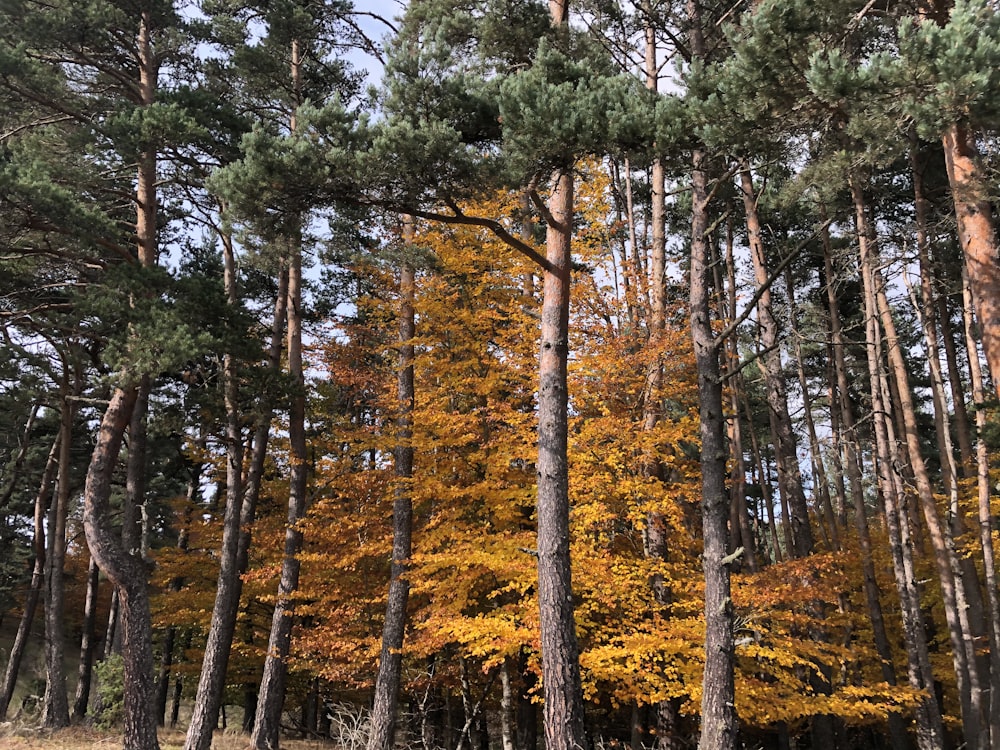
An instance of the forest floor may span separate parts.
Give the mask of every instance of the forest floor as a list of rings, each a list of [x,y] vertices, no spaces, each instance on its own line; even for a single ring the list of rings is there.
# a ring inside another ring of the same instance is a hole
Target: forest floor
[[[58,731],[41,730],[25,727],[17,727],[9,723],[0,725],[0,749],[5,750],[113,750],[121,746],[121,731],[105,731],[84,727],[75,727]],[[219,731],[213,741],[212,750],[248,750],[249,738],[243,734]],[[334,744],[328,741],[283,739],[281,743],[282,750],[328,750]],[[160,730],[159,736],[161,750],[182,750],[186,734],[180,730]]]

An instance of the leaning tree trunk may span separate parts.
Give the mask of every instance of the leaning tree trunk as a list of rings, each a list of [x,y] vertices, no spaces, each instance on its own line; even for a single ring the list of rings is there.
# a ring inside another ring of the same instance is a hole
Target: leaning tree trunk
[[[290,651],[293,620],[292,594],[298,586],[300,563],[298,558],[303,536],[297,524],[305,516],[308,472],[305,420],[306,395],[302,355],[303,296],[302,291],[302,238],[300,229],[296,226],[295,233],[287,238],[288,248],[287,335],[287,366],[292,388],[288,422],[290,475],[289,480],[288,519],[276,605],[273,615],[263,674],[259,690],[252,741],[255,750],[277,750],[279,744],[280,720],[284,703],[287,674],[287,659]],[[292,39],[290,71],[294,108],[301,104],[301,87],[302,59],[299,39]],[[297,113],[293,107],[289,124],[290,132],[297,131]]]
[[[382,637],[382,644],[371,718],[367,750],[390,750],[394,745],[397,705],[401,676],[403,647],[409,586],[406,576],[412,549],[412,516],[411,482],[413,474],[412,416],[414,401],[415,274],[413,267],[405,260],[400,271],[399,291],[400,295],[396,441],[394,459],[397,484],[393,506],[393,538],[389,588]],[[402,239],[405,246],[412,245],[414,238],[413,218],[408,216],[403,219]]]
[[[46,542],[45,537],[45,521],[46,511],[51,499],[53,482],[58,465],[62,434],[60,430],[50,449],[35,502],[34,510],[33,545],[34,560],[32,576],[15,639],[10,649],[0,688],[0,722],[5,719],[12,698],[21,664],[28,641],[45,577]]]
[[[226,673],[237,621],[243,582],[242,575],[246,571],[251,533],[262,477],[273,409],[270,397],[262,397],[263,408],[257,422],[249,467],[244,483],[244,447],[239,408],[238,374],[233,354],[227,353],[224,358],[223,385],[227,417],[227,491],[216,593],[195,700],[195,705],[185,741],[185,750],[208,750],[217,724],[225,686]],[[288,307],[288,274],[283,263],[280,271],[268,356],[268,369],[273,375],[279,371],[283,331]],[[228,304],[235,306],[238,302],[236,259],[231,238],[223,234],[224,275]]]

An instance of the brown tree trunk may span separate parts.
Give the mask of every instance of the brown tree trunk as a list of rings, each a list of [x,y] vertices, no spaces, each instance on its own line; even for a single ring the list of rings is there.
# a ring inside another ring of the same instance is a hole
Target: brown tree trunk
[[[947,130],[942,139],[948,175],[958,223],[959,240],[964,252],[987,362],[999,396],[1000,394],[1000,302],[1000,263],[987,183],[980,164],[972,133],[963,124],[955,123]]]
[[[844,431],[844,449],[856,530],[861,554],[863,581],[869,617],[872,624],[874,644],[879,658],[882,677],[890,686],[897,683],[891,647],[886,629],[872,553],[872,545],[865,502],[854,413],[849,393],[849,381],[844,351],[846,344],[842,330],[839,305],[835,288],[835,273],[828,229],[824,228],[822,233],[827,301],[829,313],[830,333],[839,398],[831,408],[839,411]],[[902,750],[908,746],[902,720],[895,714],[890,714],[889,725],[891,745],[896,750]],[[900,557],[898,572],[904,569]],[[901,534],[896,518],[897,535]],[[892,544],[900,545],[898,537]],[[899,548],[897,552],[901,555],[903,550]],[[904,609],[904,617],[909,616]]]
[[[71,488],[71,464],[72,430],[75,412],[72,400],[68,362],[64,368],[60,422],[58,473],[55,497],[48,514],[45,565],[45,646],[46,686],[43,701],[42,722],[46,728],[62,728],[68,726],[70,721],[64,658],[64,567],[66,544],[66,527]]]
[[[256,750],[277,750],[279,744],[280,720],[284,702],[287,673],[287,658],[290,651],[293,616],[291,597],[298,585],[300,565],[298,555],[302,542],[302,533],[297,526],[306,511],[308,470],[305,425],[305,383],[302,359],[302,234],[296,227],[296,234],[288,239],[287,344],[288,372],[293,385],[289,408],[289,460],[290,466],[288,512],[283,558],[275,610],[273,615],[263,675],[259,689],[252,744]],[[299,40],[292,39],[290,69],[293,103],[289,126],[292,133],[297,130],[296,109],[301,103],[302,60]]]
[[[909,386],[891,314],[879,289],[881,279],[875,268],[874,248],[867,210],[860,179],[855,172],[850,177],[851,194],[854,204],[858,241],[861,254],[861,273],[864,286],[866,329],[869,346],[869,368],[873,380],[877,378],[881,386],[878,393],[873,392],[873,409],[881,409],[881,415],[888,414],[885,407],[891,403],[890,389],[881,366],[881,339],[877,330],[880,322],[886,336],[886,343],[902,419],[905,423],[907,452],[918,488],[925,519],[934,547],[951,641],[956,676],[963,701],[963,720],[971,713],[968,709],[969,671],[961,627],[958,622],[955,599],[955,582],[932,495],[927,491],[929,484],[918,444],[915,451],[916,425]],[[880,471],[887,473],[893,464],[891,445],[895,443],[891,421],[876,414],[875,425],[887,435],[878,435],[885,445],[879,447]],[[889,477],[883,484],[887,521],[891,527],[890,505],[904,515],[905,497],[898,487],[898,479]],[[934,682],[924,674],[919,679],[922,688],[928,689]],[[919,607],[919,598],[915,602],[903,603],[905,614],[907,607]],[[916,596],[915,591],[901,592],[899,598]],[[912,571],[903,571],[906,581],[913,581]],[[925,733],[938,731],[931,727],[923,727]],[[898,521],[904,527],[908,524],[904,517]],[[907,632],[911,639],[916,639],[918,634]]]
[[[987,426],[984,382],[973,328],[972,309],[972,294],[967,274],[963,272],[963,300],[965,301],[963,319],[976,417],[977,436],[976,449],[978,516],[980,527],[980,547],[982,552],[987,595],[990,657],[990,696],[988,708],[990,740],[990,750],[1000,750],[1000,601],[993,543],[994,521],[991,508],[991,491],[989,457],[984,432]]]
[[[78,721],[83,719],[87,713],[90,697],[96,641],[95,635],[97,600],[99,589],[99,569],[92,557],[88,567],[87,586],[81,640],[77,682],[72,713],[74,719]]]
[[[765,378],[768,404],[774,421],[775,433],[775,453],[782,495],[787,497],[790,515],[784,520],[791,525],[794,556],[801,558],[809,556],[814,551],[814,542],[808,516],[808,509],[798,462],[796,441],[788,406],[781,357],[778,326],[772,310],[770,291],[767,287],[769,275],[761,234],[756,197],[749,168],[740,172],[742,198],[747,219],[748,237],[756,282],[763,288],[757,306],[763,348],[762,359]]]
[[[712,329],[709,286],[711,254],[707,235],[709,228],[708,204],[710,199],[705,168],[706,154],[697,148],[692,155],[692,221],[690,287],[690,315],[698,383],[701,449],[703,535],[704,540],[703,569],[705,580],[705,658],[701,711],[702,723],[699,750],[735,750],[739,746],[737,717],[735,707],[733,613],[730,595],[730,559],[727,552],[728,540],[729,496],[725,485],[727,456],[718,342]],[[688,5],[688,15],[692,25],[692,46],[704,57],[704,43],[701,37],[699,7],[693,0]]]
[[[539,371],[537,493],[537,529],[539,600],[542,657],[545,745],[550,750],[576,750],[585,746],[582,693],[574,619],[570,561],[567,445],[568,435],[567,365],[571,251],[570,247],[574,206],[572,173],[568,169],[554,173],[549,205],[552,221],[547,228],[547,259],[550,265],[544,275]],[[566,24],[565,5],[556,0],[550,2],[555,25]]]
[[[283,559],[278,589],[278,596],[273,616],[263,675],[259,691],[252,743],[257,750],[277,750],[287,674],[287,659],[290,649],[294,613],[291,598],[298,585],[300,565],[298,555],[302,542],[302,533],[298,526],[305,513],[307,500],[308,461],[305,430],[305,385],[302,361],[302,283],[300,238],[290,241],[287,317],[287,337],[288,369],[294,391],[290,399],[289,416],[289,435],[290,469],[288,512]]]
[[[393,509],[393,539],[390,578],[378,673],[376,679],[368,745],[368,750],[391,750],[394,744],[398,695],[401,681],[402,657],[409,587],[406,574],[412,550],[412,506],[410,482],[413,476],[412,416],[415,394],[414,376],[415,296],[415,277],[413,267],[405,260],[400,270],[399,346],[396,429],[397,443],[394,453],[395,472],[397,479]],[[413,218],[408,216],[403,219],[402,241],[406,247],[412,245],[414,238]]]
[[[111,528],[112,513],[109,504],[111,481],[119,453],[123,436],[135,402],[136,389],[117,387],[113,392],[110,403],[102,419],[87,475],[84,497],[84,525],[88,545],[99,566],[118,589],[121,604],[120,619],[125,676],[124,715],[125,713],[123,750],[158,750],[155,715],[150,709],[154,698],[152,645],[150,635],[152,627],[146,584],[146,570],[141,560],[129,554]]]
[[[839,526],[830,495],[828,481],[816,428],[812,413],[812,401],[809,394],[801,347],[801,336],[798,330],[794,283],[790,266],[785,273],[786,288],[788,297],[790,326],[796,370],[803,401],[803,410],[807,431],[814,474],[814,482],[820,498],[823,513],[829,532],[830,542],[833,550],[840,550]]]
[[[233,354],[226,353],[223,364],[224,396],[227,413],[227,485],[219,572],[215,599],[192,716],[185,741],[185,750],[206,750],[210,747],[222,701],[229,656],[235,631],[242,588],[242,575],[246,570],[251,531],[262,477],[272,413],[271,399],[265,395],[261,400],[264,406],[255,431],[250,463],[245,482],[243,475],[245,451],[239,409],[238,374]],[[278,373],[287,306],[288,276],[282,263],[268,355],[269,371]],[[236,262],[230,235],[223,235],[224,275],[228,304],[235,306],[238,302]]]
[[[28,641],[45,577],[46,559],[45,522],[46,513],[52,497],[52,486],[58,466],[62,434],[60,430],[50,449],[39,488],[35,498],[33,536],[33,547],[34,561],[31,581],[26,596],[24,607],[14,641],[10,649],[0,688],[0,722],[5,719],[12,698],[21,664]]]

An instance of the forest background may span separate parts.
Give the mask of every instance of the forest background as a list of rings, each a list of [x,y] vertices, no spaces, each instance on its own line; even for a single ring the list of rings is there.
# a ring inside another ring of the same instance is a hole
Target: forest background
[[[997,196],[1000,18],[993,3],[766,0],[759,2],[416,0],[391,19],[344,0],[173,3],[162,0],[2,0],[0,7],[0,462],[0,630],[4,669],[0,716],[51,729],[84,722],[119,728],[126,749],[155,750],[161,725],[183,725],[185,750],[207,750],[218,727],[238,724],[260,750],[299,734],[377,750],[640,748],[1000,748],[1000,612],[996,575],[996,375],[1000,367],[1000,270],[992,215]],[[385,72],[377,82],[354,62],[367,56]]]

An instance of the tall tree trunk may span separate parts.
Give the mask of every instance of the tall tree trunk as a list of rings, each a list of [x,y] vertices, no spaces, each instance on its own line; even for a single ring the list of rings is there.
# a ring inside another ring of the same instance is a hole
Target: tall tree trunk
[[[146,587],[147,570],[142,560],[131,555],[112,531],[112,515],[110,507],[111,480],[138,394],[134,382],[115,386],[100,425],[85,484],[83,521],[88,545],[95,560],[118,590],[121,610],[120,623],[124,669],[124,750],[158,750],[155,715],[150,709],[155,699],[153,680],[152,627],[149,599]],[[156,152],[152,146],[140,150],[136,192],[136,233],[138,261],[142,267],[151,268],[157,264],[157,231]],[[136,45],[139,77],[138,95],[141,106],[151,106],[155,99],[159,63],[152,44],[152,9],[143,3]],[[123,381],[130,377],[123,372]]]
[[[968,555],[956,554],[955,541],[967,533],[966,513],[959,501],[959,485],[960,473],[951,436],[951,427],[943,374],[940,361],[940,351],[935,314],[937,310],[928,245],[928,207],[924,193],[922,169],[914,133],[911,145],[911,161],[915,198],[916,235],[920,278],[920,301],[914,306],[924,334],[931,385],[936,431],[949,502],[948,516],[949,524],[947,540],[960,594],[964,594],[965,603],[957,602],[967,614],[962,626],[969,628],[965,633],[970,662],[970,671],[977,671],[981,691],[985,691],[989,665],[988,659],[980,656],[976,643],[988,642],[988,627],[978,572],[974,560]],[[981,731],[988,732],[988,709],[984,702],[979,709]]]
[[[852,175],[851,183],[866,283],[871,285],[877,314],[885,337],[886,349],[904,431],[907,458],[917,489],[917,494],[933,549],[945,607],[945,612],[953,654],[953,661],[962,707],[963,733],[969,748],[984,748],[981,683],[976,664],[974,644],[970,628],[961,574],[951,537],[941,525],[929,476],[920,448],[919,431],[905,364],[880,272],[875,267],[875,249],[859,177]]]
[[[728,423],[730,451],[733,461],[730,506],[730,550],[742,546],[744,550],[742,560],[750,573],[759,570],[756,539],[750,524],[749,510],[747,506],[746,475],[740,406],[741,398],[745,398],[744,381],[740,374],[740,360],[738,341],[735,336],[723,343],[728,372],[732,374],[729,391],[732,416]],[[732,222],[727,222],[726,252],[725,256],[727,317],[729,322],[736,321],[738,295],[736,283],[736,270]]]
[[[23,611],[15,637],[9,653],[0,688],[0,722],[5,719],[13,694],[24,653],[30,636],[30,631],[45,578],[46,556],[45,521],[47,510],[52,498],[52,486],[59,463],[62,430],[57,435],[50,449],[34,505],[33,549],[34,561],[31,582],[27,591]]]
[[[718,342],[713,332],[710,304],[711,253],[708,238],[709,225],[706,153],[696,148],[692,155],[692,218],[690,288],[690,316],[698,383],[701,448],[703,534],[704,541],[703,568],[705,580],[705,658],[701,711],[702,723],[699,750],[735,750],[739,745],[735,706],[733,614],[731,598],[728,537],[729,497],[725,486],[727,457]],[[688,4],[692,53],[704,59],[704,41],[701,35],[699,4],[692,0]]]
[[[809,393],[801,346],[801,338],[797,322],[798,311],[796,306],[794,284],[790,266],[785,270],[785,277],[789,308],[789,316],[796,370],[803,401],[803,409],[814,475],[814,483],[819,494],[824,518],[828,527],[830,541],[834,550],[840,550],[839,525],[830,496],[829,485],[814,419],[812,413],[812,402]]]
[[[837,408],[844,431],[844,450],[854,515],[854,522],[861,554],[863,581],[869,617],[872,625],[873,637],[883,679],[890,685],[896,685],[896,675],[891,648],[886,628],[872,553],[872,545],[865,501],[854,413],[849,391],[849,382],[845,354],[846,341],[843,336],[839,304],[835,287],[835,272],[828,228],[822,229],[822,242],[824,253],[824,266],[831,341],[838,394],[835,407],[831,401],[831,410]],[[902,720],[897,714],[890,714],[888,721],[891,745],[896,750],[904,750],[908,744]],[[897,572],[903,570],[902,557]],[[896,519],[897,535],[901,535]],[[893,545],[902,544],[896,538]],[[909,615],[904,608],[904,618]]]
[[[83,719],[86,715],[89,703],[92,681],[96,639],[95,635],[97,600],[99,589],[99,569],[95,560],[91,558],[88,568],[87,584],[78,669],[78,676],[72,712],[74,719],[78,721]]]
[[[397,707],[402,665],[402,652],[406,622],[406,611],[409,589],[406,573],[412,550],[412,517],[411,482],[413,475],[412,415],[415,395],[414,389],[415,277],[413,267],[405,260],[400,270],[399,291],[400,295],[396,441],[394,459],[397,482],[393,507],[393,539],[390,578],[379,665],[376,681],[368,744],[368,750],[390,750],[394,746]],[[403,218],[402,239],[408,248],[414,242],[414,226],[412,216]]]
[[[813,553],[814,543],[808,515],[808,509],[798,462],[796,441],[788,407],[777,322],[773,314],[770,291],[767,287],[769,275],[761,234],[756,195],[749,169],[745,168],[740,172],[741,190],[748,228],[748,237],[756,282],[763,288],[757,306],[763,349],[762,358],[769,409],[774,419],[776,444],[775,455],[783,497],[787,494],[790,516],[785,519],[791,526],[795,557],[803,558]]]
[[[124,750],[158,750],[155,715],[150,709],[154,698],[152,645],[150,635],[152,627],[146,584],[146,569],[141,560],[129,554],[111,527],[112,512],[109,503],[111,480],[120,450],[122,439],[135,402],[137,389],[117,387],[114,391],[101,423],[87,475],[84,497],[84,525],[88,545],[99,566],[118,589],[120,600],[120,624],[125,675],[124,715]]]
[[[548,750],[578,750],[586,747],[579,651],[575,627],[570,555],[568,468],[568,395],[567,376],[572,230],[574,211],[574,188],[571,164],[565,164],[552,172],[546,220],[546,266],[544,272],[540,335],[538,403],[537,514],[537,563],[545,745]],[[548,0],[553,29],[565,40],[569,33],[568,0]]]
[[[305,425],[305,382],[302,361],[302,239],[300,227],[296,227],[294,235],[287,238],[288,248],[287,334],[286,338],[288,369],[293,391],[289,402],[289,460],[290,466],[288,512],[283,558],[275,610],[273,615],[263,675],[259,689],[252,743],[255,750],[277,750],[279,744],[280,720],[284,701],[293,617],[291,597],[297,587],[300,567],[298,556],[302,542],[302,532],[296,527],[306,511],[308,470]],[[302,103],[302,64],[300,40],[292,39],[290,69],[292,95],[292,110],[288,128],[293,134],[297,129],[297,109]]]
[[[964,253],[987,361],[998,395],[1000,395],[1000,263],[988,189],[972,134],[964,124],[954,123],[942,137],[948,176],[958,223],[958,237]]]
[[[64,568],[66,544],[66,527],[71,488],[71,467],[72,431],[75,412],[71,395],[76,389],[71,386],[69,358],[71,354],[65,354],[60,423],[58,474],[55,497],[50,507],[47,523],[47,548],[45,558],[45,648],[46,686],[43,701],[42,722],[46,728],[62,728],[68,726],[70,722],[64,655]]]
[[[287,339],[288,369],[294,391],[290,400],[289,427],[290,474],[287,525],[277,600],[273,616],[263,675],[259,692],[252,743],[257,750],[277,750],[278,744],[293,620],[292,595],[297,587],[300,567],[298,556],[302,541],[302,533],[297,524],[305,515],[308,469],[305,430],[305,384],[302,366],[302,301],[301,250],[299,237],[290,241],[287,317]]]
[[[972,309],[972,294],[967,274],[963,272],[964,328],[976,416],[977,437],[976,446],[978,516],[980,527],[980,546],[983,558],[988,607],[990,662],[990,697],[988,709],[991,750],[1000,750],[1000,601],[993,543],[994,520],[991,508],[991,489],[988,451],[984,434],[986,427],[985,390],[978,350],[973,330]]]

